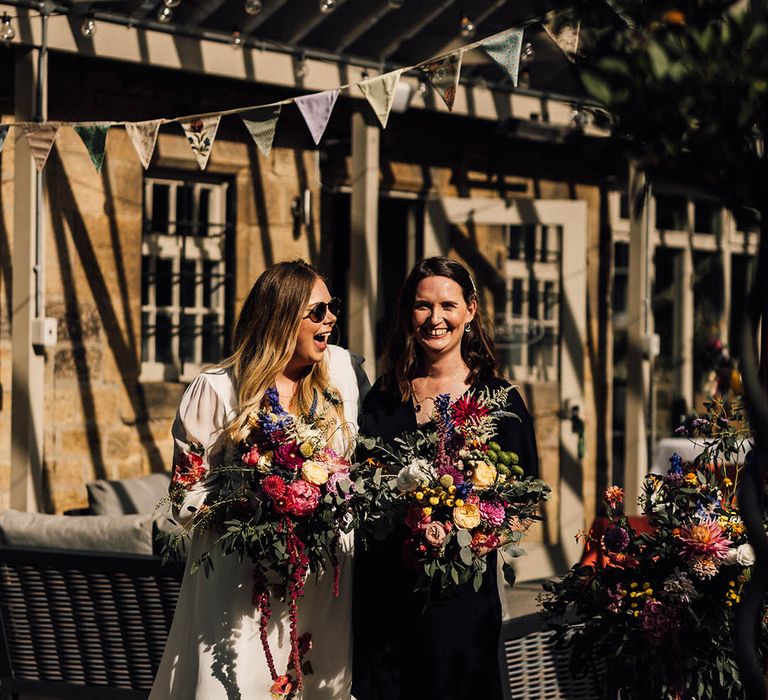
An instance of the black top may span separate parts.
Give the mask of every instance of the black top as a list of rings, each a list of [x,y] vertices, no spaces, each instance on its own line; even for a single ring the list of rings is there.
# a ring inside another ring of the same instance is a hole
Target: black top
[[[402,545],[409,532],[403,525],[383,541],[370,543],[367,550],[361,542],[356,545],[353,597],[354,664],[353,669],[353,695],[359,700],[499,700],[503,697],[498,663],[501,611],[496,578],[496,552],[488,555],[488,565],[478,592],[468,583],[432,600],[425,609],[423,593],[415,592],[416,572],[407,567],[402,556]],[[365,399],[360,430],[362,434],[391,442],[396,436],[418,429],[413,403],[383,390],[379,379]],[[508,410],[520,417],[499,419],[497,440],[503,450],[515,450],[527,475],[538,476],[538,456],[531,418],[517,389],[509,393]],[[499,389],[509,385],[503,380],[493,378],[473,385],[474,390]]]

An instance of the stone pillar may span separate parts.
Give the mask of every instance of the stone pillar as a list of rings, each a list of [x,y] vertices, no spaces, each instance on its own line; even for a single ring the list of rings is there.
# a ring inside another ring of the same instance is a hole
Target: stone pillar
[[[365,114],[371,110],[356,108],[352,116],[352,181],[350,228],[349,315],[349,348],[367,358],[364,367],[372,382],[376,375],[376,325],[378,317],[378,222],[380,129]]]
[[[45,316],[44,297],[36,294],[37,279],[43,275],[42,263],[45,254],[36,250],[36,231],[42,244],[42,222],[38,222],[37,198],[42,195],[42,186],[23,129],[13,129],[14,143],[14,193],[12,315],[11,483],[10,505],[13,509],[35,511],[40,509],[42,501],[44,366],[44,350],[32,346],[33,319]],[[31,121],[38,115],[36,87],[40,68],[38,49],[15,48],[15,120]]]
[[[647,415],[649,403],[650,366],[643,351],[650,333],[650,301],[648,292],[649,256],[648,209],[646,191],[647,184],[645,174],[634,164],[630,164],[628,189],[630,221],[630,237],[628,295],[628,342],[627,365],[626,422],[624,465],[625,508],[628,515],[638,513],[637,499],[641,492],[643,480],[648,470],[648,430]]]

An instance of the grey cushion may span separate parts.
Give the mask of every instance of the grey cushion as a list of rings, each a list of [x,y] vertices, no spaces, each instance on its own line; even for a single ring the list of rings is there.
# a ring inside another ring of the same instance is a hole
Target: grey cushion
[[[170,482],[170,474],[164,473],[159,473],[143,477],[118,480],[97,480],[86,484],[90,511],[95,515],[152,514],[162,499],[167,496]]]
[[[152,554],[153,515],[89,516],[70,516],[33,513],[10,510],[0,514],[0,535],[5,545],[118,553]]]

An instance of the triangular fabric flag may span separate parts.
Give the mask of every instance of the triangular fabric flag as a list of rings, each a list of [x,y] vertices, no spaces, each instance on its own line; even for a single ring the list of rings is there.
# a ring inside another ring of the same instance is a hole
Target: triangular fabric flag
[[[239,115],[261,153],[267,158],[271,150],[274,139],[277,122],[281,112],[281,105],[275,105],[256,109],[245,112]]]
[[[463,51],[458,51],[439,60],[420,66],[426,78],[441,97],[451,112],[454,102],[460,74]]]
[[[514,86],[518,86],[518,75],[522,45],[523,33],[523,29],[512,29],[485,40],[481,43],[483,48],[508,74],[512,80]]]
[[[157,119],[139,122],[131,122],[125,123],[125,128],[132,142],[144,169],[148,168],[152,158],[156,143],[160,126],[163,122],[163,119]]]
[[[0,152],[2,151],[9,129],[9,125],[0,125]]]
[[[26,124],[22,126],[24,131],[34,159],[37,171],[42,172],[56,138],[59,127],[58,125],[42,124],[38,125],[32,124]]]
[[[194,119],[189,121],[181,122],[181,126],[194,153],[201,170],[204,170],[208,162],[221,117],[220,113],[219,115]]]
[[[567,14],[557,10],[546,13],[543,27],[552,40],[556,43],[571,63],[575,61],[575,55],[578,49],[580,26],[580,22],[573,23],[566,20]]]
[[[363,93],[373,109],[381,124],[382,128],[386,128],[389,115],[394,97],[397,84],[404,69],[399,69],[361,82],[357,85]]]
[[[92,162],[97,172],[100,172],[104,161],[107,134],[111,124],[106,123],[89,126],[78,125],[74,126],[74,130],[80,137],[87,149]]]
[[[294,100],[301,113],[304,118],[316,145],[318,145],[325,130],[339,94],[339,89],[335,89],[328,91],[297,97]]]

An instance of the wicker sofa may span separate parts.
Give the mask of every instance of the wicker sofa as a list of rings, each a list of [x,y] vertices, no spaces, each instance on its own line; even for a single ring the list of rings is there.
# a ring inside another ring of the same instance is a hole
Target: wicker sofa
[[[15,697],[140,698],[147,698],[165,644],[179,592],[183,568],[181,564],[162,565],[158,551],[157,538],[165,529],[164,518],[152,512],[168,485],[167,477],[155,475],[149,478],[89,484],[90,514],[84,515],[45,515],[10,511],[0,514],[0,687],[0,700]]]

